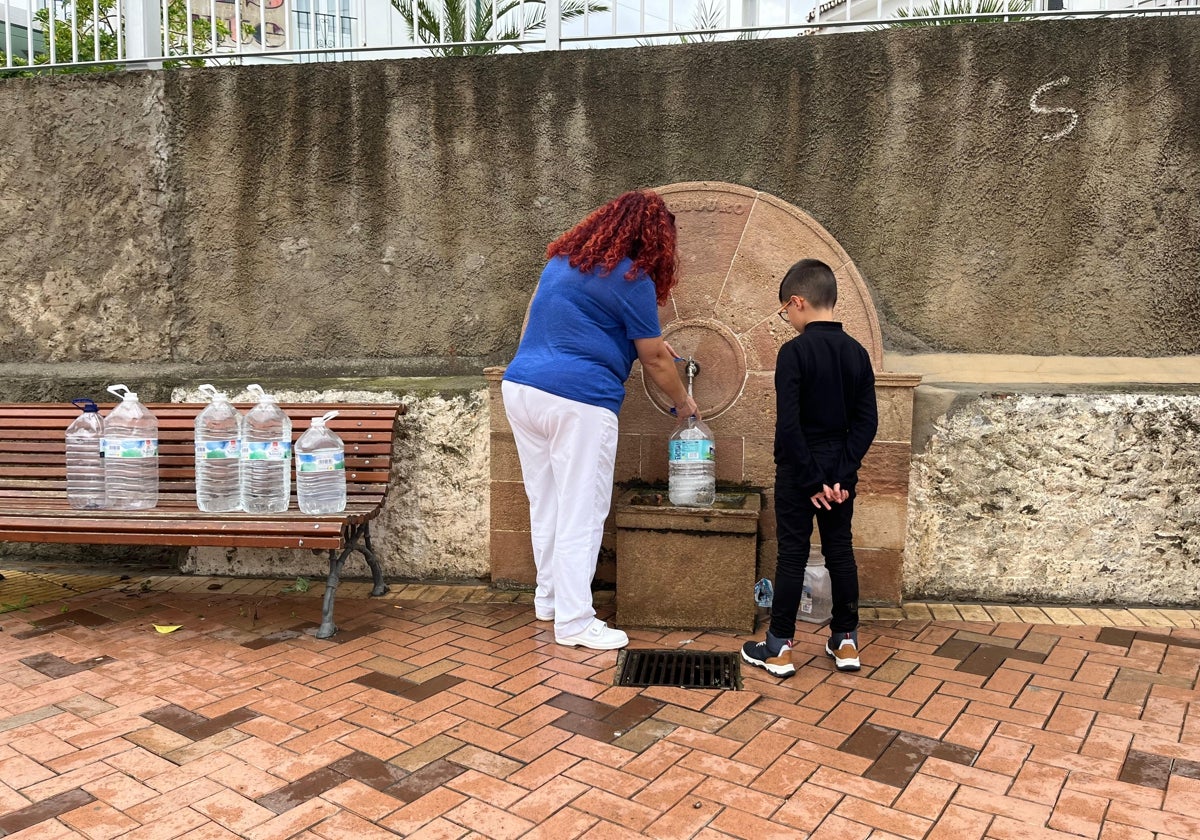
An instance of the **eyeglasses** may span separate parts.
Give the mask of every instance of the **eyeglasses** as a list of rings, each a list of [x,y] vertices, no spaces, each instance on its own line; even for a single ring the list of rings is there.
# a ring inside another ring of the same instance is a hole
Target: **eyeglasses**
[[[788,308],[792,305],[792,301],[791,299],[785,304],[776,312],[781,321],[789,322],[788,313]]]

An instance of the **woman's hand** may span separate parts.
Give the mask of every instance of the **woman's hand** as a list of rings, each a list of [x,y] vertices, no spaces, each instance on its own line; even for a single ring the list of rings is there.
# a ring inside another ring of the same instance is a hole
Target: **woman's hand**
[[[677,357],[670,345],[660,337],[638,339],[634,341],[639,360],[652,381],[669,397],[679,418],[694,416],[700,419],[700,414],[693,398],[687,393],[687,389],[680,377],[675,361]]]
[[[675,403],[674,410],[677,417],[681,418],[685,418],[694,416],[700,419],[698,409],[694,399],[690,396],[686,396],[684,404]]]

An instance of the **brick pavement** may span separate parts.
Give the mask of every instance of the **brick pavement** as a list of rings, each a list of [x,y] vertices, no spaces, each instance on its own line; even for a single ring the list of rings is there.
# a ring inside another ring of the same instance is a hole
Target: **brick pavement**
[[[1193,840],[1200,837],[1200,616],[1188,611],[915,605],[874,612],[862,631],[862,672],[839,675],[823,655],[823,633],[804,628],[796,642],[797,676],[783,682],[747,667],[742,691],[616,687],[617,653],[560,648],[522,596],[479,588],[404,587],[387,599],[367,599],[351,584],[338,593],[339,635],[323,642],[304,632],[319,619],[319,593],[280,593],[284,581],[136,580],[0,614],[0,838],[248,838],[252,840],[372,838],[810,838],[814,840],[1069,840]],[[733,651],[743,639],[730,634],[630,631],[634,647]],[[182,628],[161,635],[154,624]]]

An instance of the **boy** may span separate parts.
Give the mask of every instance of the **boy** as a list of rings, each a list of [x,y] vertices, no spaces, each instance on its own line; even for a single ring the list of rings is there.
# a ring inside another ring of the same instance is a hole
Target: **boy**
[[[858,648],[858,581],[851,531],[857,472],[877,430],[877,412],[872,364],[866,350],[833,319],[838,287],[832,270],[820,260],[804,259],[792,266],[779,285],[780,315],[800,334],[779,350],[775,375],[777,415],[774,449],[776,468],[775,500],[778,543],[778,556],[770,625],[764,642],[747,642],[742,649],[743,660],[784,678],[796,673],[790,654],[815,517],[832,591],[832,636],[825,649],[839,671],[857,671],[860,667]]]

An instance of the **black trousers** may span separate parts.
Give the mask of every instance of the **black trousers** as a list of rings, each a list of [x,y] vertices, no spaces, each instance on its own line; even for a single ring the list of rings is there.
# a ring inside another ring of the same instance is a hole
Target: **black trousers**
[[[857,629],[859,589],[857,567],[852,546],[852,519],[856,493],[853,487],[846,502],[832,505],[830,510],[814,506],[802,489],[785,475],[776,476],[775,498],[778,553],[770,627],[771,635],[790,640],[794,635],[815,519],[832,591],[832,633],[847,633]]]

